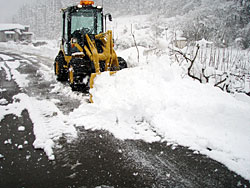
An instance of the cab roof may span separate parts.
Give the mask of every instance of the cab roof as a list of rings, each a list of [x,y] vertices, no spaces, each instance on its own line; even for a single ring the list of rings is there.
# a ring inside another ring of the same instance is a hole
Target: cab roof
[[[72,6],[70,6],[66,8],[60,9],[64,12],[74,12],[81,9],[98,9],[102,11],[103,8],[101,6],[97,6],[92,4],[83,5],[79,4],[78,5]]]

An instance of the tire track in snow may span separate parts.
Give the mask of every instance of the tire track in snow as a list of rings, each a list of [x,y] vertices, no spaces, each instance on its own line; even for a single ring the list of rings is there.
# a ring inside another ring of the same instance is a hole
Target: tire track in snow
[[[53,102],[50,102],[47,98],[48,94],[44,96],[41,94],[38,96],[42,96],[40,100],[36,99],[38,90],[44,90],[43,86],[38,88],[36,87],[41,86],[38,81],[36,86],[34,83],[34,75],[36,76],[35,78],[39,78],[39,76],[34,74],[37,70],[39,64],[35,61],[31,62],[26,59],[25,61],[21,60],[15,60],[16,56],[12,57],[1,53],[0,55],[3,60],[0,65],[4,69],[8,81],[15,80],[24,93],[19,94],[14,97],[14,103],[8,105],[3,107],[0,107],[2,112],[0,117],[1,119],[6,115],[11,113],[20,116],[23,110],[27,109],[34,124],[34,134],[36,135],[36,139],[34,143],[34,148],[42,148],[47,154],[50,159],[54,159],[52,148],[54,147],[54,141],[63,135],[68,136],[76,137],[76,133],[74,128],[70,125],[65,124],[63,115]],[[35,97],[31,97],[26,94],[28,94]],[[30,90],[31,87],[34,90]],[[45,90],[46,93],[49,90]],[[45,85],[48,87],[50,85]]]

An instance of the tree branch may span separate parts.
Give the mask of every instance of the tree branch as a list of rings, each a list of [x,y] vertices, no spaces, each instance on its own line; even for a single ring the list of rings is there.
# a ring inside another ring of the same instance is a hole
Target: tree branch
[[[197,44],[197,49],[195,55],[193,59],[190,59],[190,58],[186,56],[187,55],[182,52],[183,51],[176,50],[172,50],[178,53],[183,56],[186,60],[188,63],[188,61],[190,62],[190,66],[188,68],[188,76],[194,79],[200,81],[198,82],[202,83],[202,79],[195,76],[196,75],[191,74],[191,70],[196,59],[198,54],[198,52],[200,48],[199,44],[198,46]]]
[[[138,62],[139,64],[139,51],[135,38],[133,31],[133,28],[131,23],[131,34],[133,38],[135,46],[137,50],[138,56],[137,55]]]

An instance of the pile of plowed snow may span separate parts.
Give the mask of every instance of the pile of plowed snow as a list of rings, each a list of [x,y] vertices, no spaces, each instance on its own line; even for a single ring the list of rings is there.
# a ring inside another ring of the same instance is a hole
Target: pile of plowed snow
[[[111,76],[107,73],[103,73],[95,79],[95,87],[90,91],[93,96],[94,104],[83,104],[78,109],[71,113],[72,122],[77,126],[83,126],[89,129],[104,129],[110,131],[117,137],[121,139],[142,139],[148,142],[159,141],[166,141],[179,144],[201,152],[225,164],[231,169],[237,172],[246,178],[250,180],[250,150],[246,149],[250,147],[250,98],[243,94],[237,96],[242,100],[237,100],[235,97],[216,88],[211,85],[202,84],[187,77],[181,78],[181,69],[170,61],[167,55],[159,58],[154,57],[154,61],[139,67],[124,69]]]

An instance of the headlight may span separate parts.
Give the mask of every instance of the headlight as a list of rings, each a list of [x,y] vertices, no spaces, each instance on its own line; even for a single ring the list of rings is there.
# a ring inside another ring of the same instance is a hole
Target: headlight
[[[72,44],[77,43],[77,38],[72,38],[72,43],[74,43]]]

